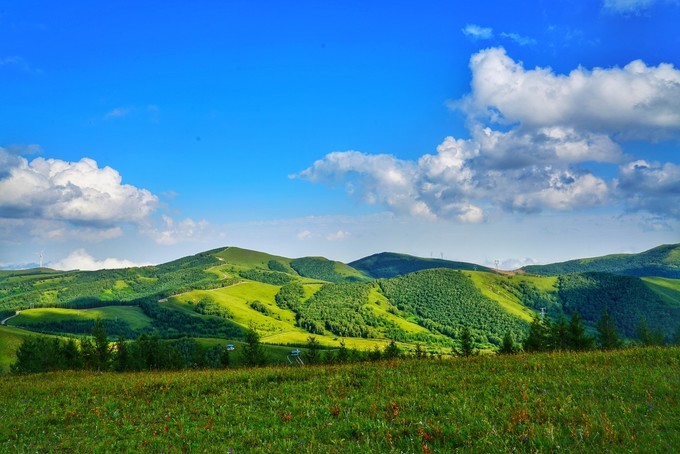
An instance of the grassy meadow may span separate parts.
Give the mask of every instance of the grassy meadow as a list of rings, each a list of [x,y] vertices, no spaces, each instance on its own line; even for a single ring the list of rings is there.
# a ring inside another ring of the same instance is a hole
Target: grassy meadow
[[[150,373],[112,373],[70,372],[0,377],[0,421],[0,449],[4,452],[89,451],[194,452],[365,452],[450,452],[454,450],[489,452],[525,451],[574,452],[673,452],[680,444],[680,413],[677,408],[680,388],[680,348],[647,348],[608,352],[562,353],[509,356],[479,356],[466,359],[409,359],[372,363],[296,368],[291,367]]]

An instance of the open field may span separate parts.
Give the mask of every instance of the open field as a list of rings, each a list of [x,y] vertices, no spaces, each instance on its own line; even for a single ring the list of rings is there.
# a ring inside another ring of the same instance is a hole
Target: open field
[[[142,312],[138,307],[122,306],[108,306],[90,309],[43,308],[31,309],[22,311],[18,316],[8,321],[8,325],[32,325],[44,323],[72,321],[101,319],[104,320],[117,320],[127,324],[132,330],[140,329],[150,325],[151,319]]]
[[[75,451],[212,452],[216,450],[240,452],[450,452],[457,449],[491,452],[507,451],[622,452],[632,451],[673,452],[680,444],[680,414],[677,407],[680,384],[680,347],[571,354],[564,353],[446,360],[405,360],[326,367],[242,369],[222,371],[190,371],[169,373],[103,374],[72,372],[0,378],[0,397],[6,404],[0,407],[0,449],[5,452],[50,451]]]

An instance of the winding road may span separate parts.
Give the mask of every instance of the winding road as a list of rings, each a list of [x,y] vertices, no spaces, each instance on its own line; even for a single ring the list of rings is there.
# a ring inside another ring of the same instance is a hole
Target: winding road
[[[15,314],[11,316],[4,319],[5,320],[0,321],[0,325],[6,325],[8,320],[15,317],[19,315],[21,311],[17,310]]]

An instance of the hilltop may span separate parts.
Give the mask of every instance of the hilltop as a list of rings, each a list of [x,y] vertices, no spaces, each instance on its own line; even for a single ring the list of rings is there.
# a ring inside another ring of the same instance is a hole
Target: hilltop
[[[615,254],[598,257],[579,259],[544,265],[532,265],[523,267],[522,270],[532,274],[553,276],[570,273],[600,272],[640,277],[647,276],[654,276],[672,278],[676,279],[680,278],[680,244],[671,244],[656,247],[647,251],[635,254]]]
[[[407,274],[413,272],[427,269],[440,268],[444,268],[460,270],[476,270],[491,272],[490,268],[470,263],[445,260],[441,259],[415,257],[410,255],[390,252],[383,252],[366,257],[350,263],[348,265],[374,278],[390,278]]]

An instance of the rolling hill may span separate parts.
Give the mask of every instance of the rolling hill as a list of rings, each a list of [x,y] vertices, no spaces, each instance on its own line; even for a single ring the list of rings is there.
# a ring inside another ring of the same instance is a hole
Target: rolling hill
[[[615,254],[598,257],[580,259],[545,265],[533,265],[522,267],[523,271],[533,274],[555,276],[570,273],[600,272],[640,277],[649,276],[665,277],[676,279],[680,278],[680,244],[672,244],[670,245],[662,245],[641,253],[633,254]]]
[[[489,268],[470,263],[429,258],[422,258],[409,255],[389,252],[383,252],[366,257],[349,263],[350,266],[374,278],[390,278],[403,275],[417,271],[436,268],[444,268],[462,270],[475,270],[491,272],[494,271]]]
[[[478,349],[495,350],[507,332],[521,340],[535,314],[544,309],[550,318],[568,317],[576,309],[592,333],[605,308],[609,311],[619,332],[628,338],[635,338],[638,325],[643,321],[670,341],[680,325],[680,280],[666,277],[672,271],[678,246],[662,246],[642,254],[612,256],[573,262],[596,264],[611,271],[635,273],[659,272],[642,278],[602,272],[573,272],[580,269],[576,264],[564,269],[572,272],[553,276],[548,272],[529,274],[535,267],[524,268],[524,273],[502,274],[474,264],[383,253],[345,264],[320,257],[288,258],[235,247],[219,248],[155,266],[112,270],[84,271],[29,270],[0,272],[0,314],[5,318],[22,309],[22,313],[6,322],[14,332],[28,330],[56,335],[81,335],[90,332],[97,318],[101,319],[110,335],[134,338],[142,334],[156,334],[165,338],[190,337],[239,341],[248,327],[255,326],[265,343],[302,346],[313,333],[324,346],[338,346],[343,339],[348,347],[362,349],[380,348],[393,339],[409,350],[417,343],[448,350],[459,343],[462,329],[469,328]]]

